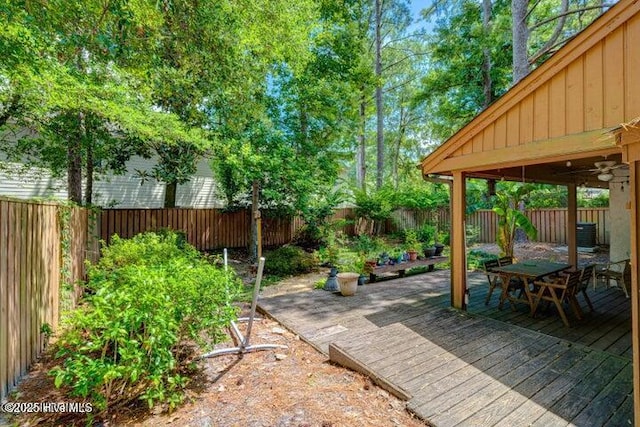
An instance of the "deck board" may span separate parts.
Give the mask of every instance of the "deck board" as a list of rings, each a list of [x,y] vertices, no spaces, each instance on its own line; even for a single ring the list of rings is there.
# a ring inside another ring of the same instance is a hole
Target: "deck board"
[[[436,426],[523,426],[527,425],[564,426],[626,425],[633,420],[630,321],[630,303],[619,290],[600,288],[588,291],[596,310],[590,313],[581,299],[586,314],[582,321],[573,320],[572,328],[566,328],[553,308],[532,319],[525,306],[497,308],[497,296],[487,305],[483,304],[487,288],[485,276],[470,273],[471,299],[467,313],[449,308],[449,271],[435,272],[365,285],[351,298],[319,290],[262,298],[259,307],[322,351],[349,367],[363,372],[387,389],[408,400],[407,408]]]

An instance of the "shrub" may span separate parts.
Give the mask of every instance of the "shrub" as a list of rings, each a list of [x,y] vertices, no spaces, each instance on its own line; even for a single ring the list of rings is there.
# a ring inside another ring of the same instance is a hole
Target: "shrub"
[[[417,231],[417,237],[420,242],[427,244],[432,244],[435,242],[437,230],[435,225],[424,223]]]
[[[206,349],[223,339],[223,330],[237,314],[231,302],[241,289],[240,281],[231,273],[216,268],[175,233],[167,232],[161,234],[145,233],[128,240],[115,237],[109,247],[105,248],[99,264],[90,268],[88,287],[92,293],[83,307],[72,312],[65,320],[65,330],[57,344],[57,356],[65,361],[51,371],[57,387],[68,385],[72,395],[90,398],[97,410],[106,410],[110,405],[138,398],[145,400],[150,407],[157,403],[166,403],[172,408],[182,400],[186,378],[182,376],[186,355],[182,351],[184,342],[194,341]]]
[[[265,256],[266,260],[264,269],[268,273],[280,276],[287,276],[306,273],[313,271],[317,264],[315,257],[311,254],[306,252],[301,247],[287,245],[269,252]]]

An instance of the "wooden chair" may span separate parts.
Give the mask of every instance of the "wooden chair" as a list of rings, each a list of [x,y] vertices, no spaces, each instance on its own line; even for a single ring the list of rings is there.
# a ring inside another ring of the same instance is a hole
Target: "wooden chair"
[[[513,264],[513,257],[507,256],[506,256],[498,259],[499,265],[502,266],[509,265]]]
[[[500,288],[501,294],[501,298],[499,304],[499,308],[501,309],[503,305],[502,293],[505,279],[502,274],[492,271],[493,268],[500,266],[512,264],[514,260],[510,257],[505,257],[498,259],[494,259],[483,262],[483,267],[489,283],[489,289],[488,294],[485,300],[485,305],[488,305],[493,291],[496,287]],[[508,292],[519,290],[521,297],[524,290],[522,280],[513,277],[509,282]]]
[[[587,294],[587,290],[589,285],[591,281],[594,277],[595,264],[591,264],[586,266],[581,270],[580,281],[576,291],[576,293],[581,292],[591,311],[595,310],[594,309],[589,297]]]
[[[496,287],[502,289],[502,280],[501,275],[492,271],[492,269],[499,266],[499,263],[497,259],[492,259],[483,261],[483,268],[488,280],[489,288],[487,296],[485,300],[485,305],[488,305],[493,292]]]
[[[631,274],[630,259],[626,259],[620,261],[612,262],[600,267],[596,271],[595,276],[596,280],[604,280],[607,287],[611,287],[611,280],[616,281],[616,286],[621,287],[624,292],[626,297],[629,298],[627,287],[627,284],[631,284]]]
[[[556,281],[546,282],[548,281],[538,281],[534,282],[539,289],[535,296],[533,311],[534,316],[540,302],[545,301],[554,304],[565,326],[571,327],[564,309],[563,304],[567,303],[571,308],[577,318],[582,320],[582,312],[576,298],[576,293],[579,285],[582,271],[580,270],[570,272],[563,277],[558,278]]]

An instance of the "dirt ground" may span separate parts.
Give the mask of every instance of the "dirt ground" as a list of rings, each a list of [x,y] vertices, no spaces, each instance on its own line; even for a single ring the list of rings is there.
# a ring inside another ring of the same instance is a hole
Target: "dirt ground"
[[[547,243],[531,242],[525,242],[523,243],[516,243],[514,247],[514,256],[518,259],[535,259],[552,261],[557,262],[568,262],[568,249],[566,245],[560,245]],[[608,248],[604,247],[598,251],[593,253],[587,252],[578,252],[578,259],[579,265],[583,265],[592,263],[601,264],[607,263],[609,259]],[[496,244],[478,244],[469,248],[472,250],[481,251],[492,254],[499,254],[500,250]]]
[[[326,357],[273,320],[261,318],[253,324],[250,344],[280,344],[287,348],[247,353],[243,356],[225,355],[200,361],[201,374],[191,380],[184,405],[169,413],[158,407],[150,412],[141,404],[115,410],[108,417],[95,420],[94,425],[107,426],[189,426],[197,427],[302,426],[336,427],[341,426],[425,426],[405,410],[405,403],[374,385],[367,377],[330,363]],[[30,373],[21,383],[10,401],[25,402],[68,402],[54,386],[52,379],[45,374],[53,366],[50,357],[46,354],[32,369]],[[85,425],[87,417],[40,413],[23,415],[3,420],[0,415],[0,425],[33,426],[56,426]],[[263,294],[271,295],[280,293],[312,289],[316,282],[326,276],[326,270],[290,279],[264,289]],[[229,340],[216,348],[233,347],[238,344]],[[243,316],[249,312],[249,303],[243,306]],[[246,324],[240,323],[239,327],[245,333]],[[244,266],[235,264],[241,271]]]
[[[408,413],[403,402],[376,386],[366,377],[329,363],[326,357],[269,318],[254,322],[250,344],[280,344],[287,348],[249,353],[243,356],[229,355],[206,359],[200,363],[201,373],[191,381],[185,403],[171,413],[164,412],[162,407],[150,412],[140,404],[118,409],[104,419],[97,420],[94,424],[104,426],[136,425],[141,426],[191,426],[195,427],[232,426],[315,426],[326,427],[349,426],[424,426],[425,424]],[[22,382],[11,400],[22,402],[46,401],[62,402],[67,400],[55,389],[51,378],[46,375],[51,366],[51,360],[45,356]],[[31,426],[50,426],[85,425],[86,418],[78,416],[73,417],[50,414],[27,414],[4,421],[10,425]],[[516,245],[515,256],[524,259],[545,259],[561,261],[567,259],[566,247],[536,243],[525,243]],[[315,283],[326,276],[326,270],[285,280],[262,291],[263,296],[312,289]],[[580,254],[580,262],[606,262],[606,254]],[[496,245],[481,245],[470,248],[490,253],[498,253]],[[242,262],[231,262],[248,279],[250,275]],[[218,347],[234,347],[234,343],[230,341]],[[249,309],[245,303],[244,314]]]

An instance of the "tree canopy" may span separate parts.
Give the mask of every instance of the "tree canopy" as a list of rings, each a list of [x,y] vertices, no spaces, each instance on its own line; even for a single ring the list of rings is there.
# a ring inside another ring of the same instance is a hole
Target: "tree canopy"
[[[229,208],[248,205],[253,182],[260,183],[262,205],[290,212],[302,210],[309,201],[338,187],[392,189],[395,194],[417,193],[397,203],[425,205],[446,201],[446,190],[422,182],[416,166],[420,159],[508,89],[514,79],[513,10],[519,0],[435,2],[418,23],[411,16],[408,1],[338,0],[236,0],[232,1],[194,0],[85,0],[0,0],[0,128],[5,142],[1,149],[10,159],[50,169],[54,174],[67,176],[70,197],[78,203],[91,203],[92,180],[107,172],[124,173],[127,160],[136,155],[157,158],[156,168],[139,179],[156,179],[166,184],[165,206],[174,205],[176,186],[192,179],[198,159],[208,158]],[[528,67],[537,65],[606,8],[605,4],[568,0],[559,5],[548,0],[529,5],[523,29]]]

